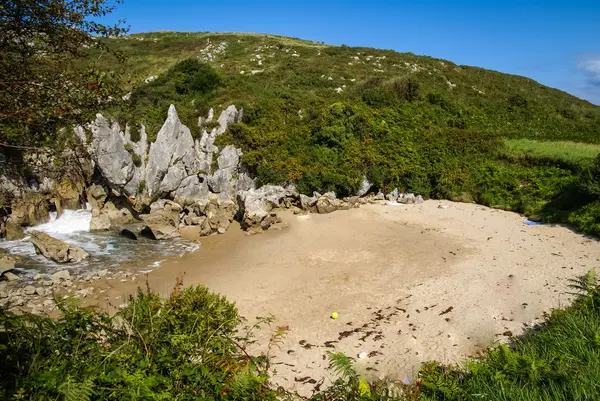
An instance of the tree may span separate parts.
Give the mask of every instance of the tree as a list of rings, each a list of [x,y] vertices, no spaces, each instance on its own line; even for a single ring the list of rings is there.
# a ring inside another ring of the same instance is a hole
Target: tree
[[[104,38],[116,37],[127,32],[122,20],[111,26],[100,24],[97,20],[111,13],[121,0],[0,0],[0,143],[12,145],[38,145],[51,143],[61,128],[88,121],[99,109],[118,97],[120,92],[116,74],[98,67],[98,58],[91,55],[102,57],[110,53],[120,59],[120,54],[111,50]]]

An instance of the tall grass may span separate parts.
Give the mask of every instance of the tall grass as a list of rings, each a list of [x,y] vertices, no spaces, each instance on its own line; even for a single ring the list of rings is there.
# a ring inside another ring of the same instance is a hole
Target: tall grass
[[[526,139],[506,139],[505,144],[509,154],[517,156],[523,156],[540,157],[552,159],[569,163],[588,165],[600,152],[600,145],[595,144],[566,141],[541,141]]]

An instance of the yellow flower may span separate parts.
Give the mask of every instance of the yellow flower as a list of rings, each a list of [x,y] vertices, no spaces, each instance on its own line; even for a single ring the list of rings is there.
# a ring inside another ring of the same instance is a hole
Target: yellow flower
[[[359,387],[358,385],[359,395],[362,396],[369,396],[371,395],[370,388],[369,384],[362,378],[359,381]]]

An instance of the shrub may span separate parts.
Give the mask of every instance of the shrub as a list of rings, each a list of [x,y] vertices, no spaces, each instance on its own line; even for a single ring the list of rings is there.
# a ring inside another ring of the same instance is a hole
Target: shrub
[[[178,285],[168,299],[161,299],[156,293],[139,291],[136,296],[131,296],[127,306],[113,316],[90,308],[83,308],[68,302],[57,303],[62,315],[59,320],[26,314],[20,316],[1,312],[0,317],[0,367],[3,373],[0,377],[0,393],[3,399],[54,399],[109,400],[160,399],[185,400],[196,399],[233,400],[264,400],[275,399],[275,393],[268,388],[267,359],[248,355],[245,349],[249,337],[239,335],[235,328],[242,322],[233,304],[200,286],[183,289]]]

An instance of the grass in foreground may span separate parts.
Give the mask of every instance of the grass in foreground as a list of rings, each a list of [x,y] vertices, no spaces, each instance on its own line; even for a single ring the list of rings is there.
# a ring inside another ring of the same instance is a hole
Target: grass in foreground
[[[488,352],[478,360],[466,364],[464,368],[454,367],[444,367],[434,363],[427,364],[421,369],[422,387],[421,400],[510,400],[514,401],[553,400],[600,400],[600,290],[597,286],[595,272],[592,271],[578,280],[573,280],[573,288],[581,292],[574,305],[564,310],[555,311],[549,316],[541,329],[531,329],[509,346],[503,345]]]

